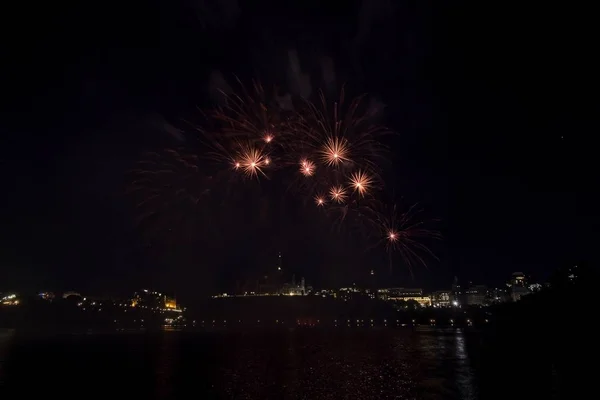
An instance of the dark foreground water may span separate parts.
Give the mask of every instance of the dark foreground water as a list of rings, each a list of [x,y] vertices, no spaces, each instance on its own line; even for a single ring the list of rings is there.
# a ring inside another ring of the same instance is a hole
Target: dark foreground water
[[[84,398],[176,398],[219,399],[480,399],[471,353],[477,350],[475,340],[459,330],[448,332],[417,332],[410,330],[365,330],[340,331],[302,330],[267,332],[247,332],[191,333],[177,332],[53,335],[24,335],[4,333],[0,339],[0,393],[29,398],[34,395],[53,396],[76,396]]]

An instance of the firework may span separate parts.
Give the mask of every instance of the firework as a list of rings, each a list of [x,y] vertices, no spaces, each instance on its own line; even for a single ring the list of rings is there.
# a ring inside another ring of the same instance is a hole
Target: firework
[[[373,179],[363,171],[359,170],[351,175],[350,180],[352,188],[361,196],[365,196],[371,188],[373,183]]]
[[[266,144],[271,143],[273,141],[274,137],[271,133],[267,131],[267,132],[264,133],[263,139]]]
[[[401,213],[397,213],[397,208],[395,204],[388,215],[380,214],[377,221],[381,236],[390,257],[390,269],[392,260],[391,256],[393,252],[398,252],[408,267],[411,268],[416,264],[427,266],[424,255],[428,255],[434,258],[436,258],[429,248],[419,240],[426,238],[440,239],[439,232],[427,228],[424,220],[418,217],[422,210],[417,209],[416,203],[406,211]]]
[[[314,197],[315,203],[316,205],[322,207],[326,205],[326,198],[322,195],[317,195]]]
[[[218,122],[220,122],[220,134],[228,139],[261,140],[268,144],[272,142],[279,130],[281,118],[281,111],[276,102],[270,101],[264,89],[260,83],[253,82],[252,90],[248,91],[244,85],[238,80],[238,83],[241,89],[239,94],[228,95],[224,93],[226,100],[226,106],[215,109],[210,115]]]
[[[236,169],[241,169],[246,176],[250,178],[258,178],[259,174],[267,177],[263,170],[263,169],[270,164],[270,160],[262,150],[251,146],[242,146],[238,154],[238,159],[235,163]]]
[[[350,151],[349,150],[348,142],[343,138],[328,138],[324,144],[320,152],[322,161],[329,166],[337,166],[346,160],[346,162],[350,161],[349,156]]]
[[[331,200],[338,203],[344,203],[347,197],[347,195],[346,191],[342,186],[338,185],[332,187],[329,192],[330,194]]]
[[[324,93],[320,92],[320,102],[314,104],[306,99],[304,108],[300,110],[288,128],[298,139],[298,144],[306,148],[315,149],[319,154],[320,160],[326,165],[332,167],[339,167],[343,165],[355,165],[377,172],[380,168],[380,161],[384,161],[384,147],[379,139],[390,131],[385,128],[373,123],[374,111],[365,105],[363,101],[364,96],[355,97],[347,106],[345,99],[345,90],[342,89],[339,100],[330,104],[326,99]]]
[[[300,162],[300,171],[303,175],[307,177],[311,176],[315,173],[316,167],[316,165],[311,161],[307,159],[302,159]]]
[[[139,205],[145,209],[160,201],[172,208],[175,204],[169,196],[186,197],[197,202],[202,198],[200,170],[199,159],[206,158],[217,162],[217,167],[233,182],[238,175],[250,179],[265,177],[285,182],[304,198],[313,199],[316,206],[323,208],[326,216],[337,215],[332,224],[349,229],[354,226],[369,239],[376,231],[379,243],[384,242],[391,260],[392,253],[399,253],[410,267],[415,262],[425,265],[423,253],[430,253],[419,239],[437,236],[426,229],[412,206],[406,213],[397,214],[395,205],[391,215],[378,212],[379,203],[374,192],[385,188],[381,173],[386,151],[379,138],[389,130],[373,123],[373,112],[363,103],[363,95],[346,102],[343,89],[337,102],[328,102],[320,91],[320,102],[315,103],[305,100],[296,111],[284,112],[274,99],[268,96],[262,86],[255,82],[249,91],[240,83],[241,91],[237,94],[226,95],[226,105],[207,114],[210,118],[210,128],[198,129],[202,134],[203,149],[191,156],[172,150],[164,151],[169,155],[148,170],[141,172],[135,181],[136,185],[154,187]],[[145,218],[157,213],[150,210]]]

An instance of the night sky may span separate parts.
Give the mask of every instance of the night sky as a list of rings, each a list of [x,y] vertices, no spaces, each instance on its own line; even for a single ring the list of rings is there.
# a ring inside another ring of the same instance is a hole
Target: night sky
[[[286,268],[319,287],[343,284],[374,268],[386,283],[430,289],[448,288],[454,276],[477,283],[500,284],[514,271],[524,271],[543,281],[558,266],[598,260],[593,251],[598,205],[594,138],[598,131],[591,25],[584,15],[558,8],[530,9],[521,2],[500,2],[494,5],[464,2],[357,0],[340,7],[337,2],[297,1],[190,0],[166,2],[95,2],[68,9],[53,4],[13,10],[4,17],[19,22],[17,30],[3,23],[2,121],[1,130],[0,289],[76,289],[84,292],[117,293],[149,285],[190,298],[200,293],[230,288],[239,280],[254,279],[276,262],[277,252],[283,250]],[[211,89],[220,75],[232,84],[235,76],[248,83],[257,78],[266,86],[280,84],[286,92],[313,94],[330,80],[321,70],[330,64],[336,89],[343,83],[354,96],[366,92],[385,107],[384,123],[399,134],[392,139],[386,191],[408,204],[419,203],[426,218],[435,219],[445,239],[430,246],[440,260],[429,259],[428,266],[408,270],[398,258],[391,278],[383,251],[362,252],[353,237],[337,237],[300,207],[286,203],[278,189],[266,189],[267,196],[252,200],[270,210],[255,234],[227,219],[218,222],[223,230],[240,229],[240,235],[225,241],[211,240],[211,227],[196,230],[193,243],[150,248],[135,223],[135,208],[126,193],[130,171],[145,152],[180,144],[191,127],[182,121],[197,118],[199,109],[214,105]],[[290,76],[290,52],[295,50],[308,85]]]

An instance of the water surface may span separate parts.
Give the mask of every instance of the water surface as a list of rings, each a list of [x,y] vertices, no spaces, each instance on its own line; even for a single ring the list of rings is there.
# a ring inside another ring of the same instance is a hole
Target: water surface
[[[141,398],[262,399],[478,399],[478,392],[472,364],[467,351],[468,337],[460,330],[448,332],[417,332],[410,330],[307,330],[252,332],[187,333],[181,332],[59,335],[49,336],[8,336],[0,341],[0,384],[3,392],[30,398],[35,395],[54,396],[108,397],[135,396]]]

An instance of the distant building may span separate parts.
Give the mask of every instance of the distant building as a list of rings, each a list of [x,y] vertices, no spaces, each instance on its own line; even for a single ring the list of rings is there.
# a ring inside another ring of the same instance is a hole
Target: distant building
[[[423,290],[420,288],[406,288],[399,287],[395,288],[383,288],[377,290],[378,294],[381,299],[386,299],[390,297],[417,297],[423,295]]]
[[[413,301],[417,302],[420,306],[431,306],[432,302],[431,301],[431,297],[427,296],[403,296],[395,297],[389,296],[387,301]]]
[[[341,300],[347,301],[362,296],[362,291],[354,284],[350,287],[343,287],[338,290],[336,298],[338,298]]]
[[[512,275],[510,280],[508,284],[510,287],[515,286],[526,287],[527,285],[527,279],[524,273],[520,272],[514,272]]]
[[[135,292],[130,302],[131,307],[135,307],[154,310],[179,310],[175,297],[170,297],[163,293],[146,289],[144,289],[138,292]]]
[[[490,289],[488,292],[488,301],[491,305],[492,304],[502,303],[510,300],[510,295],[507,289],[501,288],[493,288],[495,289]]]
[[[412,300],[418,303],[423,306],[431,306],[431,298],[428,296],[423,296],[423,292],[422,288],[384,288],[382,289],[378,289],[378,295],[380,299],[391,301],[407,301]]]
[[[177,305],[176,300],[175,298],[170,298],[165,295],[164,298],[164,307],[167,309],[177,309]]]
[[[513,286],[510,291],[510,296],[512,301],[519,301],[522,297],[531,293],[531,291],[526,287],[517,286]]]
[[[466,305],[477,306],[482,306],[486,304],[488,295],[488,289],[486,285],[471,285],[465,292]]]
[[[464,302],[463,293],[457,277],[455,275],[454,280],[452,286],[452,292],[451,301],[453,306],[459,306]]]
[[[511,277],[507,284],[509,291],[510,299],[513,301],[519,301],[523,296],[531,293],[528,287],[527,279],[524,273],[520,272],[514,272]]]
[[[284,283],[278,292],[283,295],[300,295],[302,296],[307,294],[304,276],[301,280],[300,284],[296,284],[295,275],[293,275],[291,284],[289,283]]]
[[[11,306],[15,305],[19,305],[20,301],[17,294],[13,293],[11,294],[7,294],[3,295],[0,299],[0,304],[3,305]]]
[[[452,304],[452,291],[450,290],[441,290],[443,291],[438,291],[434,292],[431,296],[432,305],[435,307],[450,307]]]

